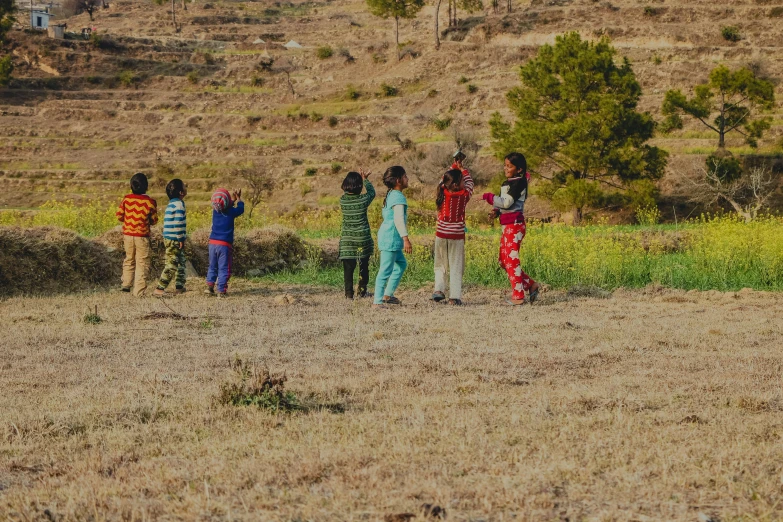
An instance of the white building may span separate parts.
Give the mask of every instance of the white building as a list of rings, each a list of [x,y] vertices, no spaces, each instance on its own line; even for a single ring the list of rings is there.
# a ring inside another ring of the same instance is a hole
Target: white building
[[[31,11],[31,26],[36,29],[42,30],[46,30],[49,25],[49,19],[53,16],[49,13],[47,8],[40,9],[38,8],[33,8]]]

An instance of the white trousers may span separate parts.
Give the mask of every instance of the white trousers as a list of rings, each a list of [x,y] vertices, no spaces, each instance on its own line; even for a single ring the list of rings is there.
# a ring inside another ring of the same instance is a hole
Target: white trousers
[[[461,299],[465,259],[465,240],[445,239],[436,236],[434,251],[434,261],[435,291],[437,291],[445,293],[447,282],[449,285],[449,293],[448,297],[451,299]]]

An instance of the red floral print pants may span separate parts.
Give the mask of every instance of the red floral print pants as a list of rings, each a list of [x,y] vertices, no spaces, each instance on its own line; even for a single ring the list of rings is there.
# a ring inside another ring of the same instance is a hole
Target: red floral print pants
[[[526,233],[526,226],[524,222],[521,223],[504,225],[500,245],[499,261],[502,267],[506,270],[512,289],[512,299],[519,300],[524,299],[525,295],[525,291],[530,289],[534,282],[521,268],[519,250],[520,252],[521,243]]]

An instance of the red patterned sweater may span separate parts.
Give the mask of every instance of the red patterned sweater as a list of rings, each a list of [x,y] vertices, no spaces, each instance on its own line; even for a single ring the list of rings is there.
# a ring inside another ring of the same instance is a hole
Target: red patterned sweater
[[[150,235],[150,226],[156,224],[158,220],[156,201],[152,198],[146,195],[128,194],[122,201],[116,214],[119,220],[123,223],[121,232],[125,235],[140,237],[146,237]]]
[[[438,213],[436,232],[436,237],[444,239],[453,239],[458,240],[465,239],[465,224],[466,206],[473,193],[474,187],[474,182],[467,169],[462,169],[464,184],[463,190],[452,192],[448,190],[444,190],[444,201]],[[451,168],[456,169],[458,165],[454,164]]]

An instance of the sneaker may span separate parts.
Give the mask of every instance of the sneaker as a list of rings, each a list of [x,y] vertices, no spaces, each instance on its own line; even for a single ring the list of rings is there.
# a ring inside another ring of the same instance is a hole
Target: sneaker
[[[383,301],[384,304],[399,305],[401,305],[401,301],[397,298],[393,296],[384,296]]]
[[[227,292],[217,292],[216,294],[217,298],[222,299],[227,298]]]
[[[437,303],[438,302],[443,301],[446,297],[444,293],[439,291],[437,291],[432,294],[431,300],[432,300]]]
[[[162,297],[166,295],[165,289],[157,288],[153,291],[153,296],[160,297]]]
[[[129,287],[122,287],[121,290],[122,292],[129,293],[131,292],[131,288]]]
[[[210,295],[215,295],[214,285],[207,285],[207,287],[204,291],[205,294]]]
[[[183,287],[177,287],[174,293],[177,294],[182,294],[186,292],[186,289]]]
[[[462,303],[461,299],[449,299],[448,303],[449,305],[458,306],[463,306],[463,301]]]

